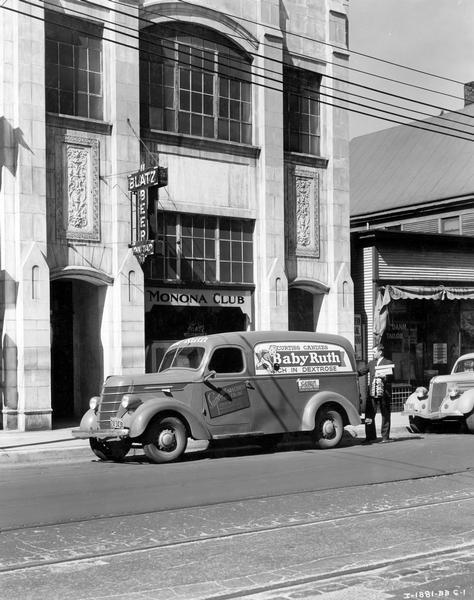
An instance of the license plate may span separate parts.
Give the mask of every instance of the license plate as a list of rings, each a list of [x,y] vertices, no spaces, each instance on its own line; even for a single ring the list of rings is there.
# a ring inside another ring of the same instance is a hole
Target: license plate
[[[110,424],[113,429],[118,429],[123,428],[123,423],[122,419],[115,417],[111,417],[110,420]]]

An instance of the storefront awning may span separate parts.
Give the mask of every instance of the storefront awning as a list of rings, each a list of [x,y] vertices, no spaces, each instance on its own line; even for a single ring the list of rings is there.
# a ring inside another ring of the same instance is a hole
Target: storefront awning
[[[474,287],[468,287],[434,286],[397,286],[387,285],[384,296],[388,293],[391,299],[396,300],[403,299],[448,300],[474,299]]]
[[[474,287],[457,287],[438,285],[440,286],[399,286],[388,285],[379,289],[376,302],[374,309],[374,319],[373,324],[374,344],[379,343],[386,328],[388,316],[388,306],[392,300],[412,299],[431,300],[453,300],[474,299]]]

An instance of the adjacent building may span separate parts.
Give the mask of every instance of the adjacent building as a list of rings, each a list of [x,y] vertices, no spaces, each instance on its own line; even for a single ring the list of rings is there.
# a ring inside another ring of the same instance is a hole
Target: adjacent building
[[[447,112],[417,124],[420,128],[397,126],[351,140],[351,200],[352,272],[354,280],[357,345],[360,358],[367,359],[374,343],[383,341],[386,355],[392,358],[395,365],[395,388],[400,400],[416,385],[426,385],[432,375],[448,373],[460,353],[474,351],[474,146],[472,135],[474,123],[473,83],[465,85],[465,107],[459,111]],[[430,129],[447,134],[434,133]]]
[[[242,329],[299,329],[331,332],[353,337],[353,295],[350,266],[348,147],[348,117],[341,98],[348,82],[348,0],[270,0],[90,1],[58,0],[34,3],[12,0],[1,7],[0,74],[0,284],[3,428],[24,430],[50,428],[53,420],[79,418],[107,375],[156,369],[163,351],[172,340],[187,336]],[[135,187],[129,177],[157,167],[163,170],[162,186]]]

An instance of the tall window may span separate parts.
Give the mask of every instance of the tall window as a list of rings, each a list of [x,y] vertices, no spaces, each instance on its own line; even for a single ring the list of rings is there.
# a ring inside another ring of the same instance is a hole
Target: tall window
[[[50,112],[96,119],[103,119],[103,71],[102,26],[52,11],[46,11],[46,23],[45,27],[46,37],[46,110]]]
[[[141,127],[250,144],[251,140],[251,85],[250,62],[247,56],[223,36],[207,28],[180,24],[176,30],[163,26],[153,26],[143,31],[141,39],[141,74]]]
[[[319,155],[320,151],[320,125],[319,102],[320,75],[301,70],[286,68],[284,72],[284,108],[285,112],[284,137],[285,151]]]
[[[187,282],[253,283],[253,221],[201,215],[183,214],[163,211],[158,214],[158,237],[164,239],[164,255],[155,255],[147,261],[148,277],[161,280],[179,280]]]

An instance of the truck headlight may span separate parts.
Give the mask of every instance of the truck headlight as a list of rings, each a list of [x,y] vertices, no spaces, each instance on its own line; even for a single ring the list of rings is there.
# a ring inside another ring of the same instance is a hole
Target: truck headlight
[[[457,398],[455,397],[459,396],[460,392],[459,388],[456,385],[449,390],[449,397],[452,399]]]
[[[91,397],[89,401],[89,408],[95,411],[97,410],[100,401],[100,397],[98,396],[93,396],[95,397]]]
[[[415,392],[418,399],[420,399],[420,400],[426,397],[428,393],[428,390],[424,387],[418,387]]]
[[[140,399],[132,395],[127,394],[122,397],[121,404],[121,406],[126,410],[133,410],[137,408],[142,402]]]

